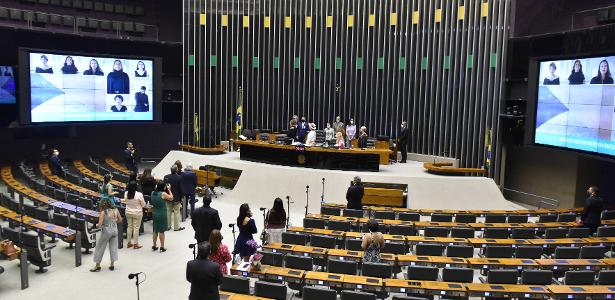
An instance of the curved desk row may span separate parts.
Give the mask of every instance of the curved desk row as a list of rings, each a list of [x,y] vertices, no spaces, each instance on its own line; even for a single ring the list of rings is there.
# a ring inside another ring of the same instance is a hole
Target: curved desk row
[[[56,185],[61,186],[78,193],[93,198],[100,198],[100,193],[90,190],[74,184],[59,177],[55,175],[53,175],[47,163],[48,162],[39,162],[39,168],[41,173],[44,177],[46,181],[49,181],[56,184]]]
[[[108,157],[104,159],[105,163],[112,168],[126,175],[130,175],[131,172],[122,165],[116,162],[111,158]]]
[[[482,168],[463,168],[451,167],[454,165],[451,163],[439,163],[425,162],[423,165],[426,170],[430,173],[442,175],[457,175],[476,174],[480,174],[482,175],[487,173],[487,170]]]
[[[104,182],[104,176],[89,169],[85,166],[81,160],[74,160],[73,163],[76,169],[82,174],[100,183]],[[126,184],[112,179],[111,182],[112,185],[118,188],[124,189],[126,188]]]
[[[220,146],[209,148],[200,147],[186,144],[181,144],[180,147],[181,150],[194,153],[206,155],[218,155],[226,153],[226,151],[224,147]]]

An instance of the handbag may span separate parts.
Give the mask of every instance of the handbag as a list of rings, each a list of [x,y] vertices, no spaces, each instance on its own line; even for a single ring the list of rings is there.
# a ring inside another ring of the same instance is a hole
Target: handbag
[[[270,239],[270,233],[265,229],[263,229],[261,234],[260,237],[261,240],[263,245],[265,245],[269,243]]]
[[[8,240],[3,240],[5,241],[0,241],[0,252],[6,256],[9,260],[13,260],[18,258],[19,252],[18,247],[16,247],[12,241]]]

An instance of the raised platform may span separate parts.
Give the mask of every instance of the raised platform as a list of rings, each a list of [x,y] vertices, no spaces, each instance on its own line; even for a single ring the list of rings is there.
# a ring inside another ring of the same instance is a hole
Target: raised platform
[[[306,199],[306,185],[310,185],[309,194],[309,212],[315,213],[319,212],[322,188],[322,178],[325,178],[325,202],[345,203],[345,194],[350,182],[354,176],[361,176],[363,181],[408,184],[408,208],[508,210],[513,209],[523,209],[523,207],[505,199],[492,179],[483,177],[449,177],[430,174],[425,171],[421,162],[414,162],[380,166],[380,173],[369,172],[325,170],[265,164],[240,160],[238,151],[216,156],[209,156],[180,151],[171,151],[165,157],[153,170],[154,175],[160,178],[169,173],[169,168],[176,160],[180,160],[183,164],[192,163],[195,168],[206,164],[243,170],[242,174],[232,193],[233,199],[241,199],[253,205],[271,206],[273,198],[289,195],[295,203],[294,209],[302,209]]]

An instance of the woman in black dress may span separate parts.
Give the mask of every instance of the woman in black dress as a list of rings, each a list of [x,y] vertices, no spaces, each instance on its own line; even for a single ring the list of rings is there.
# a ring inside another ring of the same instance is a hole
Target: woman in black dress
[[[96,59],[91,59],[89,66],[89,68],[85,71],[84,71],[83,75],[88,75],[103,76],[104,74],[99,65]]]
[[[129,78],[127,74],[123,71],[122,62],[119,60],[115,60],[114,63],[113,71],[108,74],[107,81],[107,94],[129,94]]]
[[[239,229],[239,235],[238,235],[233,253],[240,255],[243,261],[249,261],[250,256],[256,252],[256,249],[252,246],[255,242],[253,236],[253,234],[257,233],[257,228],[255,222],[252,218],[252,214],[248,204],[246,202],[240,206],[239,215],[237,219],[237,225]]]
[[[145,69],[145,64],[141,61],[140,60],[137,64],[137,67],[135,71],[135,77],[147,77],[148,75],[146,70]]]
[[[582,66],[580,61],[579,60],[575,60],[570,76],[568,78],[570,86],[571,85],[576,85],[583,84],[585,78],[582,70]]]
[[[123,105],[122,106],[123,98],[121,95],[116,95],[114,99],[116,101],[116,105],[115,105],[111,107],[111,111],[116,112],[125,112],[127,111],[127,107]]]
[[[599,65],[598,73],[597,76],[593,77],[590,82],[590,84],[613,84],[614,82],[612,77],[611,76],[608,61],[606,60],[602,60]]]
[[[35,73],[44,73],[53,74],[53,70],[51,66],[47,65],[48,61],[48,59],[46,55],[41,55],[40,59],[41,63],[41,66],[37,67],[36,66]]]
[[[546,85],[560,85],[559,76],[555,75],[556,67],[555,63],[551,62],[549,65],[549,72],[550,74],[546,77],[545,78],[543,84]]]
[[[61,70],[63,74],[77,74],[78,70],[74,64],[74,61],[72,57],[71,56],[67,56],[65,59],[65,62]]]

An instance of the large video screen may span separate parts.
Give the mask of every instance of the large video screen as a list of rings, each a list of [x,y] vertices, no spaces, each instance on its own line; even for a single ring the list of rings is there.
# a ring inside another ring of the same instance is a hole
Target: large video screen
[[[55,122],[131,121],[154,121],[154,102],[159,100],[153,98],[154,78],[153,60],[113,57],[66,55],[54,53],[28,52],[30,87],[30,121],[34,123]]]
[[[12,66],[0,66],[0,104],[16,104],[16,91],[14,75],[14,71]]]
[[[615,55],[605,57],[595,57],[549,61],[541,61],[539,67],[539,76],[534,143],[611,155],[615,155],[615,88],[613,76],[610,71],[610,66],[615,66]]]

